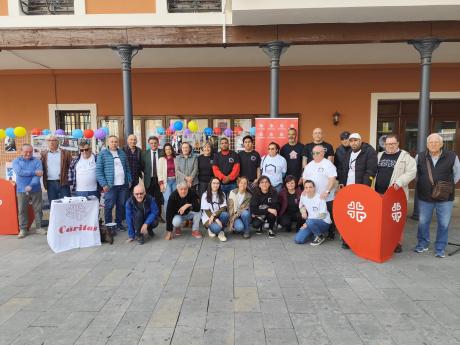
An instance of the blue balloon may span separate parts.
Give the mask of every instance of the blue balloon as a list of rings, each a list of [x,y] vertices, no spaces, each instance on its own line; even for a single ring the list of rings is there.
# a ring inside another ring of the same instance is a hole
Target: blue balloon
[[[250,134],[251,136],[255,136],[256,132],[256,127],[251,127],[250,130]]]
[[[107,137],[110,133],[109,132],[109,128],[107,127],[101,127],[101,128],[106,134]]]
[[[83,138],[83,131],[80,129],[74,129],[72,132],[72,136],[77,139],[79,139]]]
[[[157,129],[157,133],[160,135],[164,135],[165,133],[165,129],[162,127],[158,127]]]
[[[7,136],[11,138],[15,138],[17,136],[14,133],[14,128],[7,128],[6,131],[5,130]]]
[[[47,135],[51,134],[51,130],[47,129],[43,129],[42,132],[43,135]]]
[[[204,129],[204,134],[208,136],[212,135],[213,131],[211,128],[207,127]]]
[[[183,123],[180,121],[176,121],[174,124],[174,130],[179,131],[181,131],[183,127]]]

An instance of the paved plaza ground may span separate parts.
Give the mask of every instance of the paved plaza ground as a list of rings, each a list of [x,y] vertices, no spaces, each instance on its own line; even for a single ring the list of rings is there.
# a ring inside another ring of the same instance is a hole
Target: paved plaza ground
[[[356,257],[351,251],[341,250],[339,239],[317,247],[293,244],[293,233],[281,233],[274,239],[255,234],[249,241],[233,235],[226,244],[206,237],[201,240],[192,238],[189,231],[171,241],[163,241],[164,224],[157,231],[158,235],[143,246],[125,243],[126,233],[118,234],[114,244],[56,254],[49,249],[44,236],[32,235],[22,240],[9,236],[0,237],[0,344],[29,345],[73,344],[83,345],[102,344],[114,345],[151,344],[193,345],[198,344],[238,344],[323,345],[327,344],[418,345],[460,344],[460,254],[442,259],[435,258],[431,249],[428,253],[418,254],[411,251],[415,241],[416,222],[408,220],[403,252],[384,264],[371,263]],[[457,207],[449,239],[460,241],[459,211]]]

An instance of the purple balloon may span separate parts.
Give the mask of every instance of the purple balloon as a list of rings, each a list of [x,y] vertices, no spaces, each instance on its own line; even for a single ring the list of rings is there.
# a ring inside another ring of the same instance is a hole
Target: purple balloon
[[[58,129],[55,131],[55,135],[65,135],[65,131],[62,129]]]
[[[191,130],[187,128],[187,129],[184,130],[184,135],[187,136],[191,135],[192,131]]]
[[[172,123],[169,128],[173,133],[176,131],[174,124],[175,123]]]
[[[232,135],[233,131],[232,132],[231,128],[226,128],[224,132],[224,135],[228,137],[230,137]]]
[[[96,139],[101,140],[105,138],[106,136],[106,132],[101,128],[100,128],[95,131],[94,135]]]

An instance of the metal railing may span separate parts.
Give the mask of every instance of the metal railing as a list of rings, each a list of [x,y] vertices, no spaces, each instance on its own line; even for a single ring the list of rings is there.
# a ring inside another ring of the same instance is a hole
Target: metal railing
[[[168,12],[173,13],[208,12],[220,12],[222,9],[222,0],[167,0],[168,8]]]
[[[23,13],[27,15],[53,15],[70,14],[74,14],[74,0],[19,0]]]

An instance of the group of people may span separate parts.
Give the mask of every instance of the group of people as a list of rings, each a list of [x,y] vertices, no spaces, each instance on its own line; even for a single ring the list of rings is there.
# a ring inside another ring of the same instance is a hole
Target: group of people
[[[217,237],[221,241],[226,241],[228,233],[241,234],[243,238],[251,237],[251,226],[258,235],[266,231],[270,238],[275,237],[278,230],[292,231],[293,225],[296,231],[295,242],[301,244],[308,242],[312,245],[319,245],[328,239],[334,239],[336,231],[332,212],[335,193],[345,186],[358,183],[371,186],[382,195],[389,188],[403,188],[408,198],[408,184],[417,177],[416,187],[420,217],[415,251],[419,253],[426,251],[430,242],[429,231],[433,209],[437,211],[438,229],[435,245],[435,256],[444,257],[456,181],[460,179],[460,164],[455,153],[444,148],[442,136],[434,133],[427,137],[427,151],[420,153],[415,159],[407,152],[399,148],[399,141],[397,135],[387,135],[384,144],[385,151],[379,153],[370,145],[362,141],[360,134],[345,132],[340,133],[341,145],[335,149],[324,140],[321,128],[314,129],[312,142],[305,145],[299,143],[296,129],[289,128],[288,141],[282,148],[275,142],[268,144],[268,153],[262,157],[254,148],[254,138],[248,135],[243,138],[243,151],[232,151],[227,137],[220,138],[220,150],[215,153],[209,143],[204,144],[201,155],[195,155],[190,143],[181,143],[180,153],[176,153],[169,142],[159,149],[159,139],[153,136],[148,139],[149,148],[143,152],[138,146],[136,135],[129,135],[126,146],[119,148],[117,137],[112,135],[107,138],[107,147],[97,155],[93,154],[89,142],[83,141],[79,144],[80,154],[73,158],[68,151],[60,150],[55,136],[47,137],[49,148],[39,159],[33,158],[31,145],[25,144],[22,148],[22,156],[13,161],[13,168],[17,176],[20,232],[18,238],[24,238],[27,233],[27,204],[30,200],[34,208],[36,225],[38,233],[47,233],[41,226],[42,212],[41,177],[50,201],[71,195],[86,196],[104,194],[104,224],[112,223],[112,211],[115,206],[115,220],[118,230],[128,231],[128,241],[138,241],[141,245],[147,236],[153,236],[153,230],[161,221],[166,223],[165,240],[181,235],[185,223],[191,223],[192,237],[201,238],[200,221],[211,238]],[[432,194],[440,180],[451,184],[450,192],[441,198]],[[348,249],[348,244],[342,241],[342,248]],[[399,243],[394,252],[403,250]]]

